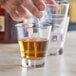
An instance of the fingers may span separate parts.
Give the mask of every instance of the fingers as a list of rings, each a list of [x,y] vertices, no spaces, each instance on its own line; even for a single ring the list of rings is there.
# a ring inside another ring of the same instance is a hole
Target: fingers
[[[27,10],[27,8],[26,10],[23,6],[19,5],[15,5],[17,6],[11,5],[9,2],[7,7],[6,5],[6,9],[5,7],[6,10],[9,14],[13,20],[18,22],[23,20],[24,18],[28,19],[32,16],[31,15]],[[9,8],[9,6],[10,6],[10,7]]]
[[[38,18],[41,18],[43,15],[43,13],[33,4],[31,0],[24,0],[23,5],[25,8],[26,8],[34,15]]]
[[[4,5],[7,12],[9,13],[13,20],[15,20],[15,21],[21,21],[23,18],[26,18],[27,19],[31,17],[31,14],[35,15],[37,18],[41,18],[43,16],[43,12],[42,11],[45,9],[45,4],[44,4],[43,0],[9,0],[9,1],[7,1],[7,4]],[[48,4],[55,4],[56,5],[56,2],[54,0],[47,0],[47,2]],[[57,6],[53,7],[54,9],[57,9]],[[52,8],[52,7],[51,8]]]
[[[11,17],[14,21],[19,21],[17,22],[22,21],[22,19],[21,15],[19,15],[18,11],[15,9],[11,9],[13,10],[9,10],[8,12]]]
[[[30,12],[29,14],[28,12],[25,8],[25,10],[19,6],[20,7],[15,10],[13,10],[9,13],[13,20],[17,21],[20,22],[18,21],[23,21],[23,19],[29,19],[31,16]]]
[[[24,18],[28,19],[29,17],[30,19],[32,13],[34,15],[38,18],[41,18],[43,16],[43,12],[40,11],[44,10],[45,6],[43,2],[41,1],[43,0],[33,0],[33,3],[32,0],[10,0],[7,2],[8,3],[4,5],[5,10],[7,11],[12,18],[12,19],[16,21],[20,21]],[[39,5],[40,3],[40,7]],[[22,1],[22,2],[21,3],[21,1]]]
[[[52,4],[56,4],[55,0],[45,0],[46,2],[47,3]]]
[[[22,6],[18,6],[16,10],[18,11],[18,13],[21,17],[29,19],[32,15],[31,14],[27,9]]]
[[[32,0],[35,6],[41,11],[43,11],[45,9],[45,5],[43,1],[44,0]]]
[[[45,0],[47,4],[53,4],[49,6],[51,7],[51,8],[55,10],[59,9],[58,8],[58,5],[57,5],[55,0]],[[52,6],[53,5],[55,6]]]

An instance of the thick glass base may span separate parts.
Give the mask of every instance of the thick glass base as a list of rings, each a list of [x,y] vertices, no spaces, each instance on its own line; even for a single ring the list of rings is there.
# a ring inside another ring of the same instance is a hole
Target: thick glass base
[[[55,48],[51,48],[53,49],[48,50],[47,56],[50,56],[61,55],[63,54],[63,48],[58,48],[60,49]]]
[[[44,59],[40,60],[30,60],[22,59],[22,66],[25,67],[37,67],[38,68],[44,66],[45,62]]]

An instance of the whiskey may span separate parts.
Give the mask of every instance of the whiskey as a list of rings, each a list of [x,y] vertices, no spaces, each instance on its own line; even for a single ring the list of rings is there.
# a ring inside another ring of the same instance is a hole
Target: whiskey
[[[15,24],[18,22],[13,21],[7,12],[3,9],[1,5],[0,6],[0,43],[13,43],[17,42],[17,37],[16,33]]]
[[[45,56],[47,44],[48,40],[44,38],[23,38],[25,39],[18,40],[18,41],[20,48],[22,58],[29,60],[39,60],[44,58]]]

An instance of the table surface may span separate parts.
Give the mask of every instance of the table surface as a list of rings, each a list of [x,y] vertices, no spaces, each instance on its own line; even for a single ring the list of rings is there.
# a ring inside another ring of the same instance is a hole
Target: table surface
[[[64,53],[63,55],[53,56],[51,56],[47,57],[47,60],[45,66],[41,68],[23,68],[21,65],[21,58],[18,44],[0,44],[0,76],[76,76],[76,40],[75,42],[76,38],[76,31],[71,31],[73,32],[68,32],[67,35],[65,44]]]

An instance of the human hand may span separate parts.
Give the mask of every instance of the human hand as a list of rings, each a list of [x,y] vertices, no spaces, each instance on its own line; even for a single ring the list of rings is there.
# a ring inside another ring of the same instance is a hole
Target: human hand
[[[44,11],[45,7],[45,5],[43,1],[44,0],[2,0],[4,1],[3,4],[4,9],[7,11],[12,18],[12,19],[16,21],[20,21],[24,19],[25,17],[25,19],[29,19],[32,15],[32,14],[36,16],[37,18],[41,18],[43,15],[42,11]],[[45,0],[48,2],[46,3],[52,4],[56,4],[54,0]],[[55,6],[55,8],[56,8],[56,7]]]

